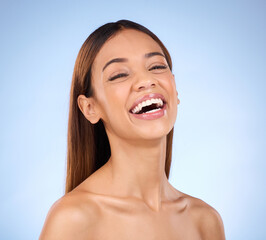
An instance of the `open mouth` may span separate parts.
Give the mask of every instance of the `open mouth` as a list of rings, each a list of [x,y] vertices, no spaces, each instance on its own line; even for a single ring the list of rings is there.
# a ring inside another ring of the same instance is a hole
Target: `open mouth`
[[[153,98],[143,101],[136,106],[131,109],[130,112],[134,114],[138,114],[149,113],[155,112],[160,110],[164,107],[166,103],[163,99],[159,98]]]

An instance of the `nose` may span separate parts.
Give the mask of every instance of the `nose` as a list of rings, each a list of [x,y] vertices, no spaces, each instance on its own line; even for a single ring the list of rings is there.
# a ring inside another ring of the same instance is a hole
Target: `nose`
[[[154,88],[156,86],[157,82],[154,78],[147,73],[146,74],[142,73],[143,74],[138,74],[138,76],[136,76],[136,79],[134,83],[133,89],[136,91],[141,91],[146,90],[152,88]]]

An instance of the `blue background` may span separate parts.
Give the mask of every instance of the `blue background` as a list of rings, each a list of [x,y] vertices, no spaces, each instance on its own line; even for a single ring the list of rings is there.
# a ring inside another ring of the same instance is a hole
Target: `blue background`
[[[105,1],[1,1],[0,20],[1,31],[0,46],[0,101],[1,107],[0,130],[0,180],[1,184],[0,227],[0,239],[37,239],[40,233],[47,213],[52,204],[63,195],[66,163],[66,143],[70,84],[75,60],[80,47],[90,33],[104,23],[121,19],[133,20],[147,27],[157,35],[165,44],[173,58],[173,68],[181,102],[175,127],[173,164],[170,181],[176,188],[188,194],[200,198],[217,209],[223,219],[227,239],[241,240],[246,239],[255,240],[266,239],[265,221],[266,199],[265,186],[266,174],[265,106],[266,46],[266,1],[253,0],[195,1]]]

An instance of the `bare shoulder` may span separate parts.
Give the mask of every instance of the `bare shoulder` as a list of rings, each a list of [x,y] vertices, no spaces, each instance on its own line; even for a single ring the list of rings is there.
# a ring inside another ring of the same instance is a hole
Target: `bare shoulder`
[[[217,210],[202,200],[191,196],[186,194],[182,195],[187,199],[187,203],[188,207],[187,209],[190,215],[193,219],[201,235],[202,239],[207,240],[224,240],[225,238],[224,228],[222,219],[220,215],[217,211]]]
[[[77,192],[71,192],[67,194],[55,202],[50,209],[47,215],[39,240],[45,240],[62,239],[66,240],[71,239],[82,239],[86,236],[87,239],[93,229],[93,225],[96,221],[99,214],[99,209],[96,203],[85,194],[81,192],[75,191]]]

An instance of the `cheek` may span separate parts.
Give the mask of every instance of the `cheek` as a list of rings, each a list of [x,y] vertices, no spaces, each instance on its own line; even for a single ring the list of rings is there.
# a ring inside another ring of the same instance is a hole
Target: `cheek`
[[[160,81],[159,79],[159,84],[165,89],[167,90],[168,94],[169,94],[173,95],[172,94],[176,95],[176,86],[174,77],[172,74],[168,74],[164,76],[161,76]]]
[[[129,92],[128,88],[124,87],[120,85],[119,87],[115,86],[110,86],[106,92],[106,101],[105,99],[106,111],[110,114],[112,114],[115,119],[116,117],[117,116],[113,114],[120,114],[125,111],[126,108],[127,98],[129,95],[128,90]]]
[[[159,82],[160,84],[160,82],[164,84],[169,84],[173,85],[174,84],[175,86],[175,80],[174,76],[170,70],[164,73],[160,74],[159,74],[156,76],[155,77]]]

